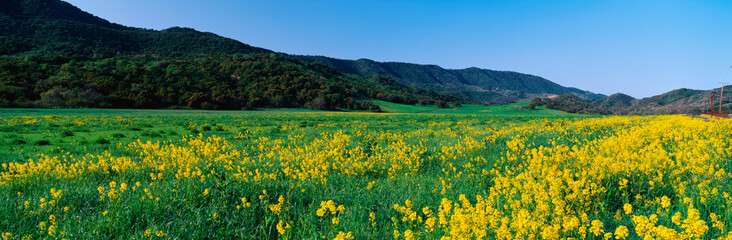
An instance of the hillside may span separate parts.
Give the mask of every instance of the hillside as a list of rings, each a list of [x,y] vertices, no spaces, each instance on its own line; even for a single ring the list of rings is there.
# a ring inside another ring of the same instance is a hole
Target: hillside
[[[628,95],[621,93],[616,93],[601,99],[596,100],[591,103],[595,105],[604,108],[616,114],[617,114],[631,107],[636,101],[636,99]]]
[[[175,27],[160,31],[128,27],[112,23],[87,13],[68,3],[56,0],[18,0],[11,1],[5,0],[0,2],[0,55],[36,56],[56,59],[60,61],[72,59],[99,59],[122,55],[139,54],[155,55],[161,57],[183,56],[201,54],[265,53],[272,51],[264,49],[253,47],[235,40],[208,33],[199,32],[194,29]]]
[[[551,99],[547,99],[545,102],[546,108],[564,111],[570,113],[588,114],[597,115],[604,115],[612,113],[607,109],[588,102],[578,97],[571,93],[566,93]]]
[[[718,111],[720,88],[709,90],[697,90],[682,88],[663,93],[659,95],[641,99],[634,99],[629,96],[621,94],[614,94],[605,98],[593,102],[593,104],[607,108],[614,114],[619,114],[623,115],[628,114],[638,115],[661,114],[697,114],[710,111],[710,98],[713,93],[717,95],[715,106]],[[732,95],[726,93],[723,100],[723,110],[727,111],[731,109]]]
[[[65,2],[54,0],[23,0],[19,1],[0,1],[0,103],[0,107],[63,107],[166,108],[235,109],[266,107],[305,107],[315,109],[359,109],[379,111],[378,107],[367,100],[373,99],[410,104],[432,104],[438,101],[451,102],[466,102],[461,98],[403,85],[382,76],[364,77],[347,74],[323,65],[304,62],[288,56],[248,45],[210,33],[203,33],[192,29],[176,27],[160,31],[132,28],[112,23],[85,12]]]
[[[378,62],[366,59],[352,60],[345,60],[319,56],[293,56],[302,60],[316,62],[335,68],[347,73],[365,76],[383,75],[393,78],[398,82],[405,85],[434,90],[438,92],[451,94],[479,101],[483,101],[493,104],[505,104],[529,100],[535,97],[545,97],[567,93],[571,93],[585,100],[592,101],[605,97],[603,95],[577,89],[565,87],[540,77],[521,73],[506,71],[498,71],[475,68],[471,68],[455,70],[445,69],[435,65],[424,65],[394,62]]]

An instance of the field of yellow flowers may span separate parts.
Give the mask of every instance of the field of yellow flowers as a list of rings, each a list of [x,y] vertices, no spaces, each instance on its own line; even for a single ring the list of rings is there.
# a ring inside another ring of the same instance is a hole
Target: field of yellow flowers
[[[732,163],[732,120],[706,120],[685,116],[617,117],[505,117],[468,115],[293,112],[211,112],[137,111],[120,113],[99,110],[6,114],[0,118],[0,231],[3,239],[231,239],[681,239],[732,239]]]

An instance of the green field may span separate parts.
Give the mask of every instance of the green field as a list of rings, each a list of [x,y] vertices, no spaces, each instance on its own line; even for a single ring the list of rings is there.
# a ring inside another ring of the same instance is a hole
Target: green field
[[[452,114],[472,114],[481,115],[504,116],[578,116],[574,114],[552,109],[547,109],[542,106],[532,110],[527,108],[529,102],[518,103],[506,105],[490,106],[468,104],[455,108],[438,108],[434,106],[425,106],[400,104],[377,100],[373,103],[381,107],[384,112],[393,113],[429,113]],[[523,107],[527,109],[520,109]]]
[[[647,236],[657,239],[711,239],[726,236],[732,222],[732,193],[730,154],[732,137],[724,133],[732,128],[730,121],[706,121],[683,116],[630,117],[589,117],[548,110],[517,110],[522,104],[489,107],[470,105],[455,109],[442,109],[375,102],[387,111],[404,113],[324,112],[297,110],[225,111],[58,109],[0,109],[0,234],[7,239],[232,239],[471,239],[642,239]]]

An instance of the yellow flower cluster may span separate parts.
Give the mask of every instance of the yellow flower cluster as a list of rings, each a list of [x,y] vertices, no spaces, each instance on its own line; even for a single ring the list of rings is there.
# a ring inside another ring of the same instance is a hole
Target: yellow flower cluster
[[[269,208],[274,214],[279,216],[283,209],[284,202],[285,200],[283,196],[281,194],[278,199],[278,203],[276,204],[271,204],[268,206]]]
[[[354,239],[352,232],[345,233],[341,231],[342,232],[339,232],[333,240],[349,240]]]
[[[49,198],[42,197],[38,200],[38,204],[31,204],[31,201],[26,200],[18,209],[23,211],[22,215],[27,218],[41,220],[38,223],[38,228],[42,234],[46,234],[52,238],[66,235],[65,231],[58,229],[59,222],[64,219],[70,208],[67,206],[62,207],[58,205],[64,195],[64,191],[59,189],[51,188],[49,192],[50,194]],[[13,239],[12,233],[8,232],[3,234],[3,239]],[[20,192],[16,193],[20,198],[24,195]],[[29,239],[31,236],[23,236],[22,239]]]
[[[279,220],[278,224],[276,226],[277,230],[279,235],[284,235],[286,231],[287,230],[291,228],[290,224],[288,223],[283,222],[283,220]]]
[[[589,119],[573,122],[560,129],[550,129],[527,126],[512,131],[521,132],[506,143],[508,150],[496,166],[505,168],[489,170],[494,182],[487,198],[477,194],[475,204],[461,194],[456,203],[444,197],[438,210],[439,228],[450,239],[514,239],[527,238],[554,239],[598,237],[624,239],[636,236],[648,239],[695,239],[708,237],[712,226],[717,230],[713,236],[728,237],[732,234],[724,232],[724,223],[719,214],[730,216],[728,210],[732,200],[726,191],[731,176],[725,169],[731,156],[732,140],[725,132],[732,129],[732,122],[724,120],[711,122],[680,116],[657,117],[618,117]],[[402,221],[417,219],[409,204],[393,206],[402,216]],[[526,136],[543,135],[554,136],[549,145],[533,145]],[[575,137],[594,133],[599,129],[613,132],[606,137],[589,140]],[[669,212],[673,199],[680,199],[677,206],[686,206],[678,212]],[[395,237],[415,234],[413,226],[408,232],[394,231]],[[701,204],[708,211],[716,211],[705,216],[694,206]],[[616,213],[614,220],[604,224],[612,213]],[[461,170],[444,171],[446,177]],[[669,191],[675,194],[671,199],[668,195]],[[618,226],[607,230],[608,225]],[[470,171],[466,166],[461,171]],[[632,226],[623,225],[630,221]]]
[[[338,224],[340,220],[338,217],[339,214],[344,212],[346,210],[345,209],[344,205],[340,205],[336,206],[334,202],[331,200],[327,200],[329,201],[321,201],[320,206],[320,208],[316,210],[316,215],[320,217],[323,217],[327,216],[331,217],[331,222],[334,224]]]

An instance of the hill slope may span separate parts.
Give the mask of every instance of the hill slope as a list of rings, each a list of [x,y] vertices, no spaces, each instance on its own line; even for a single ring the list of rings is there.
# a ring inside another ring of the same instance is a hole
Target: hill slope
[[[85,107],[152,108],[181,107],[212,109],[235,109],[257,107],[306,107],[316,109],[333,109],[337,108],[379,110],[377,106],[365,100],[375,99],[412,104],[419,102],[428,103],[439,101],[464,101],[459,98],[403,85],[383,77],[363,77],[346,74],[323,65],[304,62],[269,50],[254,47],[210,33],[204,33],[191,29],[177,27],[159,31],[125,27],[94,16],[60,0],[31,0],[9,1],[0,1],[0,101],[0,107]]]
[[[161,31],[150,30],[127,27],[109,22],[85,12],[66,2],[55,0],[5,0],[0,2],[0,55],[20,55],[43,56],[66,59],[77,59],[104,58],[132,54],[141,54],[158,55],[163,57],[202,54],[224,54],[272,52],[268,50],[254,47],[226,38],[210,33],[202,33],[192,29],[175,27]]]
[[[641,115],[656,114],[696,114],[710,111],[710,98],[712,94],[716,94],[717,98],[715,104],[717,111],[719,106],[719,100],[720,88],[709,90],[697,90],[682,88],[663,93],[659,95],[641,99],[633,99],[632,97],[622,94],[614,94],[605,98],[592,102],[595,104],[610,109],[615,114],[637,114]],[[723,101],[723,110],[729,111],[732,103],[732,94],[725,94]]]
[[[382,75],[390,77],[402,84],[460,96],[479,101],[484,101],[494,104],[504,104],[530,100],[535,97],[545,97],[567,93],[571,93],[585,100],[590,101],[600,99],[603,95],[577,89],[565,87],[540,77],[521,73],[506,71],[498,71],[475,68],[471,68],[456,70],[445,69],[435,65],[424,65],[394,62],[378,62],[366,59],[352,60],[345,60],[319,56],[293,56],[302,60],[321,63],[338,69],[344,72],[364,76]]]
[[[552,109],[559,110],[571,113],[587,114],[600,115],[610,114],[611,112],[605,108],[596,105],[585,101],[574,95],[570,93],[566,93],[551,99],[547,99],[545,104],[547,108]]]
[[[601,99],[591,102],[595,105],[609,110],[614,113],[618,113],[630,107],[637,102],[636,99],[631,96],[621,93],[616,93]]]

